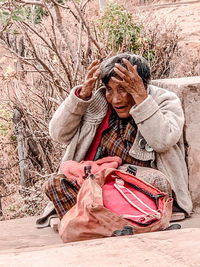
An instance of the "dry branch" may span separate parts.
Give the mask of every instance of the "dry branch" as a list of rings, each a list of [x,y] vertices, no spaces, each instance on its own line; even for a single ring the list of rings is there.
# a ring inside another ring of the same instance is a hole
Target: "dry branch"
[[[31,5],[42,6],[43,8],[44,4],[42,2],[38,1],[30,1],[20,0],[16,0],[16,2],[21,3],[25,5]]]
[[[82,13],[80,8],[78,6],[74,0],[72,0],[73,3],[82,21],[84,26],[85,26],[87,33],[88,37],[94,44],[97,48],[100,53],[100,54],[104,55],[103,51],[102,51],[100,46],[97,42],[93,37],[91,33],[90,28],[87,24],[85,19]]]
[[[4,121],[8,122],[11,121],[7,119],[1,116],[0,115],[0,120],[4,120]]]
[[[28,28],[36,35],[46,44],[49,49],[53,51],[53,47],[52,49],[51,45],[45,37],[40,34],[39,33],[39,32],[34,29],[34,28],[30,26],[31,25],[23,21],[22,24],[26,26]]]
[[[69,35],[65,29],[65,27],[63,25],[62,16],[59,8],[58,5],[54,5],[55,13],[56,13],[57,25],[58,29],[66,44],[68,49],[70,52],[72,59],[72,61],[73,63],[77,61],[77,57],[75,52],[71,44],[70,39],[71,39]]]

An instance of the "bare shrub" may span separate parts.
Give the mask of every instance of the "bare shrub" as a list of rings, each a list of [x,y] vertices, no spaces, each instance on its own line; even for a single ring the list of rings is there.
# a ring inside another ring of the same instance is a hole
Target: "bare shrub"
[[[12,194],[8,194],[6,197],[2,198],[2,205],[3,213],[0,219],[1,220],[20,218],[27,216],[40,215],[45,205],[47,204],[48,200],[44,193],[43,187],[44,181],[44,179],[41,179],[32,186],[26,187],[16,184],[12,183]]]
[[[2,182],[1,198],[3,196],[3,218],[8,218],[10,213],[10,217],[22,216],[23,213],[29,215],[38,214],[46,202],[43,192],[37,186],[38,182],[41,186],[50,174],[57,173],[64,149],[63,145],[52,141],[48,132],[48,125],[53,113],[68,94],[71,88],[82,82],[84,76],[90,62],[95,58],[100,59],[106,55],[97,42],[91,31],[85,15],[85,8],[88,1],[82,1],[79,6],[74,0],[63,5],[55,1],[42,1],[36,4],[36,8],[39,4],[48,16],[44,20],[42,24],[36,24],[34,9],[29,6],[24,5],[24,1],[17,1],[12,5],[2,4],[3,14],[5,20],[2,27],[0,36],[1,44],[9,52],[4,56],[11,61],[8,71],[1,68],[1,77],[5,89],[3,93],[4,98],[1,102],[14,111],[14,133],[17,139],[19,155],[19,142],[25,140],[21,146],[21,150],[25,150],[25,158],[19,158],[17,162],[21,177],[23,171],[19,162],[28,164],[28,172],[25,183],[27,194],[22,194],[23,190],[19,189],[19,179],[15,181],[12,174],[11,166],[7,163],[6,167],[9,171],[3,174],[4,182]],[[13,182],[15,186],[12,191],[8,190]],[[11,211],[8,204],[9,198],[12,203]],[[12,200],[11,193],[14,195]],[[28,11],[32,12],[27,15]],[[68,22],[64,21],[66,18]]]
[[[195,48],[192,53],[185,53],[185,48],[180,47],[178,52],[179,53],[175,54],[170,63],[170,72],[169,77],[181,77],[200,76],[200,51],[195,51]]]
[[[180,36],[180,30],[179,26],[176,21],[171,21],[170,18],[158,16],[147,11],[142,14],[143,15],[138,16],[136,21],[143,25],[143,34],[141,38],[142,45],[140,52],[149,62],[151,69],[152,79],[159,79],[177,77],[192,76],[196,76],[200,75],[200,71],[199,50],[195,49],[190,53],[186,53],[186,48],[181,44],[182,40]],[[137,14],[137,9],[135,11]]]
[[[158,18],[154,15],[152,15],[147,12],[142,17],[138,18],[144,27],[143,30],[143,35],[142,39],[143,45],[141,50],[141,54],[143,54],[149,62],[151,66],[152,79],[157,79],[166,78],[170,76],[171,72],[171,62],[174,56],[178,54],[179,31],[179,28],[175,21],[170,23],[166,18]]]

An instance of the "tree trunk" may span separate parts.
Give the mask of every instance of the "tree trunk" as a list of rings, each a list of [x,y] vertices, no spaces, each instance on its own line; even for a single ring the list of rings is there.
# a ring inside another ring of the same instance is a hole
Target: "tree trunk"
[[[23,186],[27,186],[29,183],[29,175],[28,156],[28,150],[27,141],[25,137],[25,126],[22,119],[22,115],[20,111],[16,108],[14,110],[13,121],[15,125],[15,131],[17,138],[17,147],[19,160],[20,174],[20,184]]]

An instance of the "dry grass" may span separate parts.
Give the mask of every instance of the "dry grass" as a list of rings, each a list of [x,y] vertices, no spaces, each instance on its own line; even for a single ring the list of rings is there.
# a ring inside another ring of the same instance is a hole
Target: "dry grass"
[[[143,39],[144,45],[141,51],[141,55],[142,54],[150,56],[149,61],[151,67],[152,79],[175,78],[177,77],[198,76],[200,75],[200,63],[199,59],[200,55],[200,50],[195,48],[192,52],[182,45],[181,46],[182,40],[180,34],[181,30],[176,20],[172,21],[166,17],[160,17],[150,13],[148,11],[137,17],[137,21],[143,25],[144,29],[143,35]],[[145,44],[145,39],[149,40]],[[136,15],[138,12],[136,8]]]

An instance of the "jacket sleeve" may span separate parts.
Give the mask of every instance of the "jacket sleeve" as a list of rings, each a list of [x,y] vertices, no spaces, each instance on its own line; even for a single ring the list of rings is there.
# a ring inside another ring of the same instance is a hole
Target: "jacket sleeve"
[[[73,136],[74,136],[80,125],[82,117],[85,113],[89,105],[92,101],[93,99],[93,95],[90,100],[85,101],[76,96],[75,92],[80,86],[78,87],[74,87],[71,91],[69,95],[64,101],[58,108],[54,114],[49,124],[49,132],[52,139],[59,142],[64,144],[68,144]]]
[[[164,89],[158,88],[153,88],[154,93],[148,95],[148,96],[140,105],[132,107],[130,113],[134,119],[138,127],[138,129],[149,145],[157,152],[164,152],[174,145],[178,142],[182,134],[184,122],[184,116],[180,100],[175,94]]]

